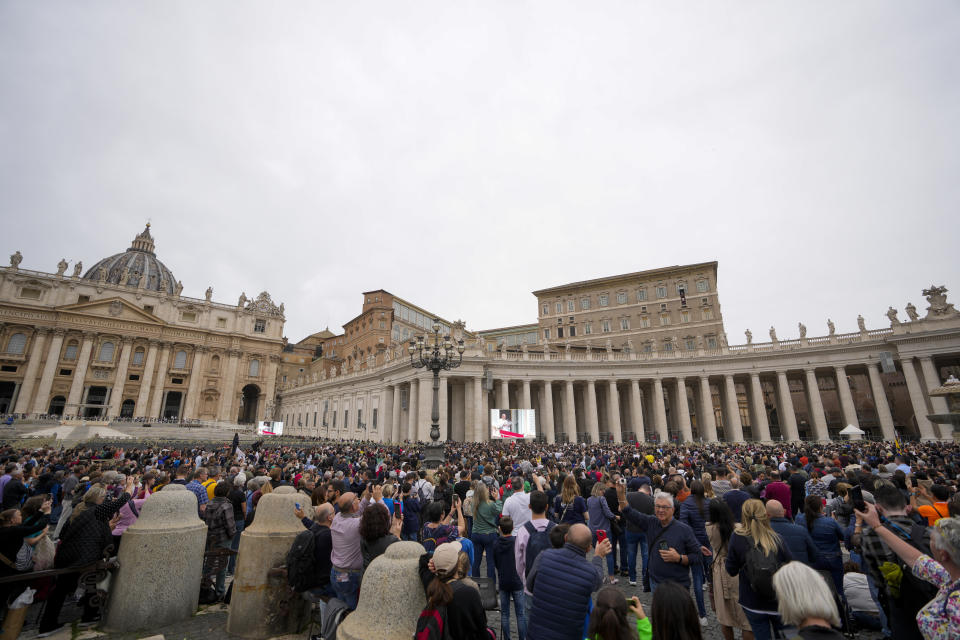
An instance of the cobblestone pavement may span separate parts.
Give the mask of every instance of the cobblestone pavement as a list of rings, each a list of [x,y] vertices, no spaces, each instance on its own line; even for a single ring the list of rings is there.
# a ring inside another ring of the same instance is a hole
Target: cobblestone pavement
[[[51,640],[145,640],[149,638],[160,640],[157,636],[161,636],[166,640],[239,640],[241,637],[226,633],[228,607],[221,604],[202,607],[198,613],[185,621],[159,628],[129,633],[106,633],[95,629],[83,630],[76,629],[75,622],[79,620],[82,610],[73,602],[65,606],[60,616],[61,621],[74,621],[74,625],[69,625],[62,631],[50,636]],[[621,578],[617,586],[627,597],[638,596],[648,615],[652,604],[652,593],[643,593],[642,585],[630,586],[626,578]],[[36,604],[30,608],[20,639],[30,640],[36,637],[40,605]],[[704,629],[703,635],[705,640],[722,640],[723,636],[715,616],[710,608],[709,598],[705,592],[709,624]],[[499,610],[487,612],[488,626],[495,630],[499,639],[504,640],[501,631],[501,616]],[[857,634],[858,640],[878,640],[882,637],[880,633],[862,632]],[[515,615],[511,605],[511,640],[518,639]],[[281,636],[283,640],[297,638],[306,639],[305,631],[298,636]],[[481,575],[485,575],[485,560],[481,567]]]

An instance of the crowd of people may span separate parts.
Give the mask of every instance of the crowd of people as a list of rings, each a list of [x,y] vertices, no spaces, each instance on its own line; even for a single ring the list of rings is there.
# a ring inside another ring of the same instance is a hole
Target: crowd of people
[[[3,603],[12,602],[28,584],[31,570],[84,566],[118,550],[148,496],[170,484],[182,484],[197,497],[198,516],[206,522],[208,552],[203,571],[201,603],[225,598],[242,530],[254,521],[260,498],[281,486],[292,486],[303,496],[296,511],[312,544],[294,543],[287,565],[292,587],[321,602],[325,619],[339,620],[357,607],[365,570],[393,543],[410,540],[423,546],[420,569],[426,605],[418,620],[419,637],[491,638],[552,639],[700,638],[705,627],[716,623],[726,640],[776,637],[785,632],[804,638],[835,638],[867,628],[900,639],[960,637],[960,447],[947,443],[718,444],[681,446],[544,444],[535,442],[449,443],[440,469],[424,469],[422,445],[300,440],[242,448],[234,442],[82,446],[72,449],[0,447],[0,577],[24,574],[23,582],[2,583]],[[39,635],[58,630],[63,603],[77,588],[75,572],[37,592],[46,602]],[[481,586],[496,585],[501,621],[498,629],[489,628]],[[99,611],[83,601],[82,624],[96,624]],[[650,612],[632,596],[652,591]]]

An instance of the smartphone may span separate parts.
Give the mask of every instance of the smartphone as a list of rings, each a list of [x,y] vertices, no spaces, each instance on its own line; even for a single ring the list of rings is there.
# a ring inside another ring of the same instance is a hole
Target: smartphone
[[[661,551],[665,551],[669,549],[669,545],[668,542],[664,541],[660,541],[658,544],[658,549]]]
[[[607,533],[606,531],[602,529],[598,529],[596,533],[597,537],[597,544],[598,544],[607,539]]]
[[[852,505],[855,510],[863,512],[866,511],[865,502],[863,498],[862,489],[860,486],[854,486],[848,491],[850,492]]]
[[[300,503],[295,503],[295,507],[297,510],[301,510],[301,506]]]

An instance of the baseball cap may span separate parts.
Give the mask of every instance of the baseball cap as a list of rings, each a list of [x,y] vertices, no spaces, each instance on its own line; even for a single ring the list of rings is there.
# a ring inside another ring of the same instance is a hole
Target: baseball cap
[[[452,541],[437,546],[432,559],[435,567],[438,572],[450,573],[454,570],[457,564],[462,546],[459,541]]]

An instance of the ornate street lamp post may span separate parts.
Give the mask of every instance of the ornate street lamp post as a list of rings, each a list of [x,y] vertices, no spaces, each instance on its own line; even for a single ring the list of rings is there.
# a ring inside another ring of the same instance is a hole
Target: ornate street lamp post
[[[432,443],[427,445],[424,462],[427,466],[436,467],[443,463],[445,458],[443,445],[438,442],[440,436],[439,425],[439,374],[441,370],[450,370],[460,366],[462,362],[462,355],[465,349],[463,339],[454,343],[449,335],[440,336],[441,325],[439,319],[433,319],[433,330],[434,336],[433,345],[429,344],[427,337],[423,336],[409,342],[408,350],[410,354],[411,364],[414,368],[424,368],[433,372],[433,392],[430,436]]]

